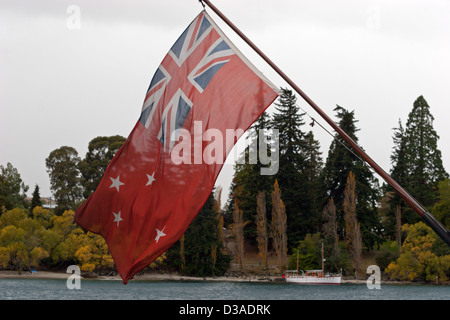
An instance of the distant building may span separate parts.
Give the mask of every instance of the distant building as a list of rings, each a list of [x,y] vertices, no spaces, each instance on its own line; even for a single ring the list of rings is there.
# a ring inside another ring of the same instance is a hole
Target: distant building
[[[57,205],[56,201],[51,198],[49,198],[43,197],[42,199],[41,197],[42,206],[43,208],[48,209],[53,209],[57,207]]]
[[[53,209],[57,207],[57,203],[52,198],[46,197],[42,197],[40,198],[42,205],[42,207],[46,209]],[[26,197],[24,201],[30,204],[31,204],[32,197]]]

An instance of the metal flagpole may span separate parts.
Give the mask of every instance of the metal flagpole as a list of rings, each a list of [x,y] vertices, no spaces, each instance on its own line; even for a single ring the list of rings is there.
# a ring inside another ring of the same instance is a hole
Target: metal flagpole
[[[419,215],[424,221],[430,227],[450,246],[450,232],[415,199],[393,179],[372,159],[368,156],[356,142],[352,139],[326,114],[277,66],[246,36],[220,11],[208,0],[199,0],[204,7],[203,3],[207,4],[209,8],[213,11],[255,51],[265,61],[304,99],[345,141],[397,192]]]

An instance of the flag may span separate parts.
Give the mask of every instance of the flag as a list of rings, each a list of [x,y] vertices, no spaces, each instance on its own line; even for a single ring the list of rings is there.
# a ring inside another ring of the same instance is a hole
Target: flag
[[[180,238],[206,201],[214,186],[217,177],[229,152],[239,138],[278,96],[277,89],[235,47],[204,10],[193,21],[174,44],[156,71],[147,90],[139,118],[126,141],[113,158],[96,190],[75,213],[75,222],[86,230],[100,234],[105,238],[119,274],[125,284],[138,272],[150,264]]]

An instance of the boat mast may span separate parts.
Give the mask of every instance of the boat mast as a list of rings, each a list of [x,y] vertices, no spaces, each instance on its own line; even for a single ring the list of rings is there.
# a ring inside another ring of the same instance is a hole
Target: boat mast
[[[324,250],[323,241],[322,244],[321,250],[322,260],[322,273],[323,277],[325,275],[324,268]]]

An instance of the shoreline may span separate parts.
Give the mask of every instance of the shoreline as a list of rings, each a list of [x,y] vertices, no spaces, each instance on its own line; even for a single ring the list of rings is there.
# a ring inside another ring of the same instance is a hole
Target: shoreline
[[[149,273],[137,275],[131,281],[195,281],[218,282],[241,282],[264,283],[284,283],[284,278],[277,276],[271,276],[267,277],[261,276],[251,276],[231,277],[227,276],[215,277],[193,277],[174,274],[169,274]],[[17,271],[3,270],[0,273],[0,280],[5,279],[52,279],[67,280],[71,274],[62,272],[43,271],[31,272],[25,271],[20,274]],[[81,277],[84,280],[122,281],[119,275],[111,276],[105,276],[89,273],[83,274],[82,272]],[[381,280],[381,284],[406,285],[437,285],[433,282],[391,281]],[[343,278],[341,284],[366,284],[367,279],[347,279]],[[450,282],[441,283],[440,281],[439,285],[450,285]]]

